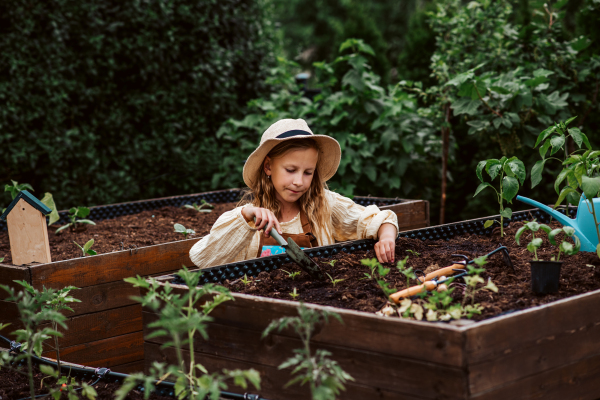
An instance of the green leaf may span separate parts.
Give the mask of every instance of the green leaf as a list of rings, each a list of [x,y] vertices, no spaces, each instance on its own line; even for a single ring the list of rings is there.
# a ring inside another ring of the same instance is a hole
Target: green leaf
[[[541,182],[542,178],[542,174],[546,160],[540,160],[535,163],[535,164],[531,171],[531,179],[532,189],[536,186]]]
[[[550,155],[554,155],[557,151],[561,150],[565,142],[565,136],[561,135],[559,136],[555,136],[551,138],[550,142],[552,146],[552,150]]]
[[[499,160],[495,159],[488,159],[486,165],[486,170],[490,176],[493,181],[500,171],[502,171],[503,166],[503,162]]]
[[[377,170],[374,165],[367,165],[367,166],[363,168],[363,171],[372,182],[376,182],[377,174]]]
[[[488,162],[484,160],[479,162],[476,168],[476,174],[480,181],[483,182],[483,178],[482,173],[483,170],[486,166],[486,162]]]
[[[83,251],[87,253],[93,245],[94,243],[94,239],[90,239],[83,247]]]
[[[481,103],[479,100],[473,100],[467,97],[463,97],[458,99],[454,102],[451,105],[454,115],[459,115],[464,114],[471,115],[475,115],[479,112],[476,111]]]
[[[500,212],[500,214],[502,217],[510,219],[512,216],[512,210],[510,208],[506,208]]]
[[[90,209],[86,207],[78,207],[76,212],[76,216],[80,218],[86,218],[90,213]]]
[[[49,216],[49,221],[48,225],[51,225],[59,220],[60,218],[59,214],[51,193],[45,193],[44,197],[42,198],[41,202],[49,208],[51,209],[51,212]]]
[[[186,229],[182,224],[176,223],[175,222],[174,227],[175,232],[181,233],[185,233],[186,231]]]
[[[484,223],[484,229],[486,229],[493,225],[494,224],[494,220],[486,220]]]
[[[41,372],[46,375],[53,377],[58,377],[58,372],[51,367],[51,366],[43,364],[39,364],[39,366],[38,366]]]
[[[568,131],[569,135],[570,134],[573,139],[573,140],[578,146],[580,149],[583,142],[583,138],[582,133],[578,128],[572,128],[568,129]]]
[[[544,144],[540,147],[539,152],[541,157],[544,158],[545,158],[547,152],[551,145],[551,141],[549,140],[548,140],[544,142]]]
[[[342,79],[342,86],[344,87],[349,85],[355,88],[359,92],[363,92],[365,88],[365,83],[362,77],[360,72],[354,69],[351,69],[346,73]]]
[[[487,187],[492,187],[490,188],[494,189],[492,185],[491,184],[487,182],[484,182],[480,184],[476,190],[476,191],[473,197],[477,196],[481,191]]]
[[[527,231],[527,226],[525,225],[518,229],[518,230],[515,236],[515,240],[518,246],[519,245],[520,245],[519,241],[522,234],[526,229]]]
[[[566,169],[563,169],[559,174],[556,180],[555,179],[554,187],[557,194],[559,194],[560,185],[564,180],[566,177],[568,172],[570,172]],[[532,169],[532,173],[533,175],[533,171]],[[541,176],[540,179],[541,181]]]
[[[587,176],[583,175],[582,180],[581,187],[587,199],[591,201],[597,195],[600,190],[600,177],[591,178]]]
[[[554,74],[554,72],[552,71],[541,68],[536,70],[533,73],[534,77],[538,77],[542,76],[543,77],[547,77]]]
[[[502,184],[503,190],[503,198],[510,202],[516,195],[519,189],[519,184],[516,178],[508,176],[504,176]]]
[[[527,227],[527,228],[533,232],[537,232],[539,230],[540,226],[540,224],[535,221],[531,221],[524,225]]]
[[[539,144],[547,138],[556,130],[556,126],[551,126],[543,131],[539,134],[535,144],[534,147],[534,148],[538,146]]]
[[[522,184],[523,184],[526,178],[526,170],[523,162],[521,161],[515,157],[511,157],[506,164],[521,183]]]
[[[562,203],[562,201],[566,198],[569,193],[573,193],[573,192],[577,193],[576,190],[569,186],[565,186],[560,193],[557,201],[554,206],[554,208],[555,208]]]
[[[555,246],[557,245],[555,237],[557,237],[555,236],[564,230],[562,228],[558,228],[553,230],[548,234],[548,238],[551,244]]]
[[[486,95],[487,89],[485,82],[479,79],[473,79],[462,84],[459,91],[458,96],[469,97],[474,100],[479,100],[480,97],[484,97]]]

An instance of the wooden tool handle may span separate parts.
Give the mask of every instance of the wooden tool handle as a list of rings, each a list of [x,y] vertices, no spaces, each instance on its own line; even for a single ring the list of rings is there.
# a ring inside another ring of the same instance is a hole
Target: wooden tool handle
[[[464,269],[465,267],[464,265],[460,264],[454,264],[450,266],[442,268],[430,273],[425,276],[424,281],[429,281],[435,278],[442,276],[447,276],[455,274],[454,268],[455,269]]]
[[[287,241],[283,239],[283,238],[277,231],[275,227],[272,227],[272,228],[269,234],[282,246],[286,246],[288,245]],[[254,218],[254,222],[256,222],[256,218]]]
[[[390,299],[395,302],[397,305],[400,301],[400,299],[413,296],[421,292],[426,290],[430,291],[434,289],[438,285],[434,282],[428,281],[421,285],[411,287],[395,293],[390,296]]]

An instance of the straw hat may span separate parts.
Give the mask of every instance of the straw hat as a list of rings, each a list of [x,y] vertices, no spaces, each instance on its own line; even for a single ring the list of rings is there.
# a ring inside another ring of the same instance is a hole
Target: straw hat
[[[339,143],[332,137],[325,135],[314,135],[304,119],[282,119],[273,124],[263,133],[259,147],[250,155],[243,168],[243,177],[244,181],[250,188],[254,187],[258,176],[257,174],[261,167],[265,158],[272,149],[278,144],[288,140],[297,139],[305,139],[309,138],[315,141],[319,148],[318,166],[319,174],[323,182],[330,179],[337,171],[341,158],[341,149]]]

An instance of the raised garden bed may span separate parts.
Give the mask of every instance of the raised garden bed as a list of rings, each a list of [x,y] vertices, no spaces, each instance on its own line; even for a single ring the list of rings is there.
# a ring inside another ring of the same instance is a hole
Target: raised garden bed
[[[338,271],[334,278],[347,279],[350,289],[344,291],[344,280],[335,291],[331,285],[314,284],[314,294],[300,275],[292,284],[300,288],[300,299],[305,292],[307,302],[314,301],[335,306],[344,321],[343,325],[334,322],[324,327],[314,336],[313,347],[329,350],[344,370],[355,378],[341,398],[348,399],[378,398],[383,399],[534,399],[596,399],[600,394],[600,316],[595,310],[600,306],[600,278],[595,270],[600,264],[594,254],[583,254],[565,259],[560,291],[557,295],[535,296],[529,293],[526,260],[530,256],[521,254],[514,248],[511,253],[516,272],[503,265],[501,257],[490,257],[487,274],[493,278],[501,291],[498,295],[481,292],[476,300],[486,306],[481,321],[451,323],[427,322],[377,316],[373,313],[383,304],[383,296],[359,298],[357,293],[370,291],[369,282],[361,281],[365,287],[357,287],[356,278],[363,275],[349,269],[360,267],[350,260],[372,255],[373,241],[358,241],[312,250],[312,257],[348,259],[348,270],[338,270],[341,261],[332,268],[322,263],[329,272]],[[280,288],[279,294],[270,293],[270,298],[234,292],[235,301],[222,304],[211,315],[216,318],[209,330],[210,341],[197,340],[197,356],[210,371],[222,368],[246,368],[251,366],[261,372],[264,396],[275,399],[304,399],[307,391],[297,387],[283,388],[290,377],[289,372],[276,369],[301,343],[290,331],[261,339],[261,334],[272,319],[296,315],[297,302],[288,300],[285,269],[291,272],[295,267],[282,255],[255,262],[235,263],[205,270],[204,281],[224,282],[234,289],[251,292],[251,285],[245,286],[235,281],[242,275],[257,276],[256,291],[263,283]],[[416,264],[435,261],[440,267],[447,265],[450,254],[462,252],[471,258],[482,255],[513,239],[517,221],[531,218],[529,211],[513,215],[513,225],[504,241],[483,228],[483,219],[402,233],[398,240],[397,259],[409,248],[421,253]],[[161,339],[145,339],[146,364],[174,357],[171,348],[160,349]],[[151,332],[146,326],[156,318],[153,313],[144,311],[145,335]],[[548,223],[546,214],[534,211],[532,216]],[[175,291],[186,291],[187,287],[174,284]],[[309,307],[321,309],[327,306],[307,303]],[[171,275],[159,280],[176,282]],[[349,310],[349,304],[365,311]],[[491,238],[482,240],[485,233],[492,234]],[[368,298],[379,298],[379,304]],[[403,287],[398,278],[397,288]],[[478,233],[483,236],[464,236]],[[432,255],[427,248],[435,248]]]
[[[115,371],[128,373],[143,370],[144,360],[141,307],[129,297],[139,295],[139,290],[124,282],[124,278],[138,275],[145,276],[164,275],[180,269],[182,265],[193,267],[188,255],[190,249],[210,228],[220,213],[227,210],[219,208],[229,202],[231,208],[240,196],[240,190],[229,190],[95,207],[91,208],[90,219],[97,221],[104,221],[116,231],[113,238],[90,237],[96,229],[100,229],[103,224],[88,226],[85,232],[64,232],[56,246],[59,253],[69,256],[60,246],[67,246],[74,251],[78,250],[72,241],[82,244],[92,238],[97,242],[94,248],[104,254],[55,261],[51,263],[16,266],[5,263],[0,264],[0,283],[15,287],[13,280],[25,280],[40,290],[43,286],[59,289],[70,284],[82,288],[73,295],[83,301],[72,308],[76,311],[70,315],[69,328],[61,342],[64,360],[99,367],[109,367]],[[355,197],[355,201],[363,205],[374,204],[391,209],[400,215],[400,223],[406,230],[415,226],[428,226],[428,201]],[[17,312],[15,304],[4,301],[7,294],[0,292],[0,322],[13,324],[7,331],[17,329]],[[195,211],[178,209],[182,204],[199,203],[201,198],[218,206],[214,213],[200,214]],[[173,232],[173,222],[185,223],[186,218],[191,219],[188,228],[196,229],[196,237],[184,240],[177,240],[181,235]],[[163,219],[165,232],[159,234],[155,232],[156,218]],[[0,251],[8,248],[8,239],[4,231],[0,244]],[[196,226],[193,221],[204,220],[205,227]],[[150,236],[148,231],[151,226],[154,236]],[[160,243],[165,240],[176,240],[168,243]],[[0,253],[1,258],[8,253]]]

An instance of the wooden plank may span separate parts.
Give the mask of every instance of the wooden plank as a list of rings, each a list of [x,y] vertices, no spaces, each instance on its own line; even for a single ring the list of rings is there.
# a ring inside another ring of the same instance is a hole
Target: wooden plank
[[[426,359],[431,362],[449,366],[462,367],[464,363],[462,347],[463,343],[462,330],[448,324],[423,322],[388,318],[357,311],[307,304],[307,307],[337,312],[342,318],[345,324],[332,322],[314,336],[314,342],[322,344],[338,345],[377,352],[413,359]],[[216,308],[211,314],[219,324],[253,330],[262,332],[271,320],[286,316],[296,316],[298,303],[290,301],[233,293],[235,301],[225,303]],[[186,286],[172,285],[179,290],[187,290]]]
[[[142,331],[142,324],[141,305],[133,305],[69,318],[66,322],[68,329],[66,330],[60,327],[58,329],[64,336],[59,339],[59,345],[62,348],[96,341],[129,333]],[[44,351],[49,351],[54,345],[53,341],[45,341]]]
[[[386,353],[379,353],[351,348],[347,346],[333,346],[313,342],[312,346],[313,350],[317,348],[329,351],[342,368],[354,378],[356,382],[383,389],[428,397],[460,398],[466,396],[466,374],[462,369],[449,367],[431,363],[393,356]],[[215,356],[232,360],[228,368],[234,368],[234,363],[240,361],[264,365],[275,368],[294,354],[293,350],[303,347],[301,341],[295,337],[273,334],[261,340],[262,332],[212,323],[208,327],[209,341],[203,340],[199,334],[194,342],[194,349],[198,354]],[[156,320],[156,314],[144,312],[144,327]],[[146,343],[164,344],[167,340],[165,336],[160,338],[145,339]],[[423,375],[430,377],[427,385],[422,384]],[[151,329],[146,329],[145,334],[149,333]]]
[[[71,346],[61,349],[61,359],[75,363],[93,367],[110,367],[139,361],[144,358],[143,335],[141,331],[105,339],[98,341]],[[54,352],[49,351],[42,354],[45,356],[54,358]]]
[[[465,328],[466,339],[465,348],[469,365],[477,364],[486,360],[494,359],[498,356],[510,351],[515,352],[522,348],[529,347],[541,340],[546,340],[550,337],[576,331],[585,326],[591,326],[600,321],[600,314],[594,311],[600,309],[600,290],[571,297],[547,304],[499,317],[486,320]]]
[[[309,390],[306,384],[304,386],[296,385],[284,389],[285,384],[291,379],[290,369],[282,370],[264,365],[221,358],[195,352],[195,357],[210,373],[220,371],[224,368],[233,369],[248,369],[253,368],[259,372],[261,377],[261,390],[257,390],[253,387],[247,388],[247,393],[260,393],[261,397],[272,399],[303,400],[310,398]],[[346,400],[363,400],[367,399],[390,400],[423,400],[428,398],[420,395],[407,395],[400,392],[385,390],[351,382],[346,385],[346,389],[339,398]],[[151,343],[145,343],[145,364],[147,370],[154,361],[176,363],[175,350],[171,347],[161,349],[159,345]],[[242,389],[236,387],[231,384],[227,390],[231,392],[242,393]],[[189,362],[189,351],[183,350],[184,361]],[[428,381],[424,380],[424,385]],[[451,399],[456,397],[447,397]]]
[[[139,372],[144,372],[145,361],[144,360],[140,360],[131,363],[123,364],[115,366],[114,366],[110,368],[112,372],[115,372],[127,374],[131,374]]]
[[[137,304],[131,297],[140,295],[139,289],[124,281],[117,281],[108,283],[85,287],[78,290],[71,291],[70,294],[81,301],[81,303],[74,303],[70,306],[75,312],[64,314],[70,317],[83,314],[97,312],[129,305]]]
[[[469,375],[470,392],[474,394],[487,391],[491,389],[520,379],[524,376],[532,375],[555,368],[575,363],[590,356],[600,355],[600,322],[591,325],[585,324],[579,329],[566,331],[561,334],[552,334],[534,343],[529,343],[530,347],[525,346],[515,349],[506,349],[506,354],[498,355],[481,363],[469,366]],[[600,382],[600,374],[597,377]]]
[[[31,277],[29,268],[27,267],[16,266],[4,264],[0,264],[0,285],[6,285],[18,291],[22,289],[21,285],[15,283],[14,280],[23,280],[31,284]],[[8,293],[4,290],[0,289],[0,300],[6,299],[8,297]],[[0,307],[0,319],[2,316],[2,310]]]
[[[45,216],[39,211],[21,198],[7,216],[7,224],[13,265],[21,265],[34,262],[45,263],[51,262],[51,259],[47,228]]]
[[[408,200],[401,203],[387,206],[380,207],[381,210],[390,210],[397,214],[398,218],[398,224],[401,231],[429,226],[429,222],[427,212],[428,201],[418,200]]]
[[[44,286],[58,289],[74,283],[79,288],[100,284],[118,281],[130,276],[143,275],[162,274],[181,268],[183,264],[187,267],[194,266],[189,257],[189,250],[200,238],[196,238],[139,248],[137,252],[128,250],[50,263],[32,267],[32,285],[37,288]]]
[[[600,354],[577,361],[572,364],[563,365],[557,368],[527,377],[498,388],[470,397],[479,400],[532,400],[536,399],[545,400],[592,400],[600,398]],[[515,364],[514,368],[519,368],[519,364]]]

